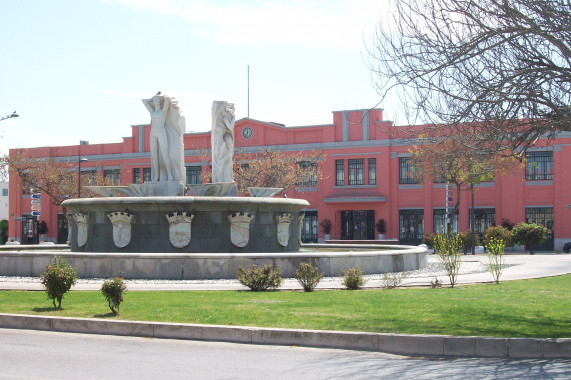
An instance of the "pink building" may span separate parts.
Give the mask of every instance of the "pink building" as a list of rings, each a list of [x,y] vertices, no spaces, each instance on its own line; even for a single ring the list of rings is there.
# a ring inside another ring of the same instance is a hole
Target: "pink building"
[[[420,244],[424,232],[439,230],[445,219],[445,185],[426,178],[420,184],[410,175],[407,167],[411,141],[394,137],[389,131],[398,132],[398,127],[382,119],[382,109],[333,112],[332,124],[292,127],[246,118],[235,121],[235,148],[237,153],[261,151],[269,147],[293,153],[302,151],[321,150],[326,158],[320,164],[324,179],[306,178],[294,189],[288,190],[287,197],[307,199],[311,205],[305,210],[303,239],[308,242],[325,238],[318,223],[328,218],[332,223],[331,239],[369,240],[379,238],[374,225],[381,219],[386,220],[386,239],[399,239],[402,244]],[[565,164],[571,161],[571,133],[561,133],[560,137],[548,146],[541,140],[528,153],[526,167],[477,186],[475,193],[475,229],[481,233],[489,226],[501,223],[504,218],[514,223],[526,221],[542,224],[548,228],[549,238],[542,249],[560,250],[563,244],[571,240],[571,194],[564,189],[571,189],[571,178],[565,175]],[[131,136],[118,143],[36,148],[26,149],[30,155],[56,157],[62,161],[77,163],[80,157],[88,160],[81,165],[82,173],[97,171],[123,184],[150,180],[149,125],[134,125]],[[31,194],[25,194],[16,181],[10,181],[10,236],[25,243],[37,241],[36,222],[44,220],[48,226],[48,239],[60,243],[65,242],[67,234],[61,208],[53,206],[44,198],[41,202],[41,216],[32,216]],[[203,162],[200,156],[201,150],[210,147],[210,132],[185,134],[184,139],[187,184],[200,183],[202,170],[208,170],[208,162]],[[463,193],[460,211],[454,222],[459,232],[470,229],[470,193]]]

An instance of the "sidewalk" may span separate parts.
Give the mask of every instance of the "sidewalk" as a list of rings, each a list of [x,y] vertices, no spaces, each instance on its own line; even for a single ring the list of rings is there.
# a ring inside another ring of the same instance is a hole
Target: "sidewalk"
[[[505,281],[538,278],[562,275],[571,273],[571,254],[506,254],[505,259],[506,267],[500,280]],[[191,280],[187,281],[167,280],[126,280],[129,291],[198,290],[249,290],[235,280]],[[488,261],[487,255],[477,254],[479,255],[463,255],[462,259],[466,266],[474,267],[480,273],[471,273],[459,274],[456,284],[486,283],[494,281],[491,274],[484,268]],[[426,269],[420,271],[410,272],[409,277],[403,280],[402,286],[429,286],[436,276],[446,286],[449,282],[448,277],[441,271]],[[22,278],[0,277],[0,290],[43,290],[38,278]],[[74,286],[72,290],[89,290],[98,291],[104,279],[92,279],[90,280],[81,280]],[[317,288],[322,289],[343,289],[341,277],[324,278]],[[381,275],[370,275],[364,287],[368,288],[376,288],[383,287]],[[287,290],[298,290],[302,288],[295,279],[285,279],[280,289]],[[438,261],[437,255],[428,255],[429,268],[433,268]]]

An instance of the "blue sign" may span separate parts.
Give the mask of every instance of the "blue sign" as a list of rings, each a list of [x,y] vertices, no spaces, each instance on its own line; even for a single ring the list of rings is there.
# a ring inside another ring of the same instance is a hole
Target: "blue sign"
[[[35,216],[41,216],[41,211],[32,211],[32,215]]]
[[[35,193],[31,195],[31,198],[34,199],[41,199],[41,193]]]

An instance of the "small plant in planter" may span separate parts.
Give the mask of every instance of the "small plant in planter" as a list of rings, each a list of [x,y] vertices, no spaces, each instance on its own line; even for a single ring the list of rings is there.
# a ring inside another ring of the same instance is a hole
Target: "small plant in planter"
[[[38,233],[41,234],[46,234],[48,231],[48,227],[46,222],[45,221],[41,221],[38,226]]]
[[[325,219],[320,222],[321,231],[323,232],[325,241],[330,239],[330,234],[332,226],[332,224],[330,220],[329,219]]]
[[[383,219],[379,219],[376,224],[376,228],[378,233],[379,233],[379,240],[383,240],[385,238],[386,230],[386,221]]]
[[[104,296],[108,302],[109,307],[113,314],[118,314],[119,312],[120,305],[123,301],[123,297],[127,291],[127,288],[123,281],[122,272],[119,272],[118,277],[116,277],[111,280],[105,281],[102,285],[101,292]]]

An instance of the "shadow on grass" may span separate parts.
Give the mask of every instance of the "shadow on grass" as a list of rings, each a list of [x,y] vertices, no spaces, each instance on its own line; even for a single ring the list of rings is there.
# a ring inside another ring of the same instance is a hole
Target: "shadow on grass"
[[[49,313],[58,312],[64,310],[63,308],[61,309],[57,309],[52,306],[53,307],[46,307],[36,308],[32,309],[33,312],[38,313]]]
[[[111,313],[113,312],[107,312],[109,313],[101,314],[97,314],[93,315],[93,318],[103,319],[110,318],[114,318],[119,316],[119,314]]]

